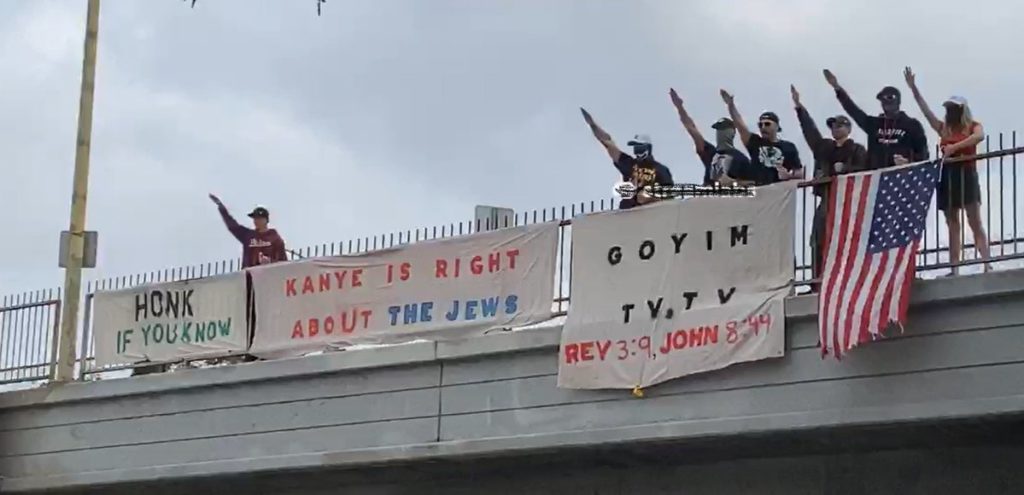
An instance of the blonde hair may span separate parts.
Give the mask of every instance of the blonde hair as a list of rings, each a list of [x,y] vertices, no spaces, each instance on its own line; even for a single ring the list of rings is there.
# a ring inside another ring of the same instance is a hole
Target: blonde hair
[[[944,118],[944,134],[950,134],[956,131],[970,131],[973,127],[974,122],[971,111],[968,105],[964,104],[965,105],[958,105],[962,110],[959,121],[954,123],[949,122],[949,107],[945,105],[946,115]]]

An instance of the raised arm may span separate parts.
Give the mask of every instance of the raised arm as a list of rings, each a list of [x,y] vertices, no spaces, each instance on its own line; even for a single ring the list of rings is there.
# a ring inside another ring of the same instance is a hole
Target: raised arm
[[[691,137],[698,151],[703,148],[705,140],[696,124],[685,109],[682,100],[674,89],[670,88],[670,97],[676,109],[681,122],[684,127]]]
[[[723,100],[726,104],[732,120],[744,146],[747,146],[752,134],[746,124],[736,106],[733,95],[722,89],[720,93]]]
[[[245,239],[250,230],[240,225],[230,214],[227,209],[218,197],[214,194],[210,194],[209,197],[217,206],[222,219],[230,233],[240,242],[245,242]]]
[[[835,90],[837,98],[845,111],[860,128],[866,132],[874,132],[870,130],[871,125],[869,117],[861,108],[854,103],[844,88],[841,87],[836,76],[830,70],[824,69],[824,75],[829,85]]]
[[[910,67],[905,67],[904,74],[906,82],[911,91],[918,106],[932,128],[938,133],[942,133],[944,124],[931,110],[916,84],[916,79],[915,75]]]
[[[813,154],[817,155],[823,137],[809,113],[802,104],[799,93],[793,85],[791,85],[791,94],[804,138]]]
[[[581,111],[586,122],[597,140],[604,146],[613,162],[617,162],[621,156],[622,152],[613,141],[612,137],[597,124],[589,113],[585,109],[581,108]]]

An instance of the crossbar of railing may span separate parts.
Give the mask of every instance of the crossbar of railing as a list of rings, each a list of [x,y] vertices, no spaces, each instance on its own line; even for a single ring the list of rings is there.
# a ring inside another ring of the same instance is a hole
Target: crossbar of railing
[[[968,155],[949,158],[944,161],[945,164],[953,164],[974,161],[986,160],[1020,154],[1024,153],[1024,147],[1015,147],[1012,148],[980,153],[972,155]],[[799,187],[803,188],[818,185],[828,184],[834,181],[835,177],[831,176],[823,177],[805,180],[800,182]]]

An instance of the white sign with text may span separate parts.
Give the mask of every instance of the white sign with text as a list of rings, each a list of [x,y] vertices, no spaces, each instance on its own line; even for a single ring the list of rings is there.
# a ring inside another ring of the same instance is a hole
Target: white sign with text
[[[122,290],[97,292],[94,296],[92,328],[94,332],[97,365],[125,364],[145,361],[164,362],[236,353],[244,353],[248,346],[248,334],[246,318],[246,276],[243,271],[229,274],[187,281],[146,285]]]
[[[256,329],[251,354],[263,357],[297,355],[335,345],[394,343],[418,339],[453,338],[497,328],[511,328],[551,319],[559,225],[556,221],[447,239],[427,241],[363,254],[310,259],[289,263],[268,265],[250,269],[255,297]]]
[[[703,197],[663,202],[639,208],[586,215],[573,220],[572,300],[560,342],[558,386],[565,388],[590,389],[646,387],[678,377],[720,369],[736,363],[783,356],[784,350],[784,299],[791,291],[793,274],[796,182],[791,181],[758,188],[751,197]]]

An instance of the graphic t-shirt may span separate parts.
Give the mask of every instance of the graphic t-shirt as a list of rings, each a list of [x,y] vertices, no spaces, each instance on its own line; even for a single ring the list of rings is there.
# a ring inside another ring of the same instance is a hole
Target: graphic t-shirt
[[[747,144],[748,151],[759,179],[758,184],[768,184],[778,182],[779,180],[776,168],[779,164],[789,171],[801,169],[802,165],[797,147],[792,142],[781,140],[774,142],[769,141],[754,133],[750,138]]]
[[[621,174],[623,181],[629,181],[637,187],[638,195],[640,189],[649,185],[656,185],[669,186],[673,185],[673,179],[671,173],[667,167],[653,159],[639,160],[625,153],[621,153],[618,159],[614,164]],[[620,200],[619,209],[627,209],[639,205],[635,196],[632,198]]]
[[[703,180],[704,185],[712,185],[720,180],[723,175],[727,174],[734,179],[741,180],[758,180],[752,172],[750,160],[741,152],[734,148],[721,151],[708,141],[704,141],[703,146],[696,151],[705,167],[705,172]]]

